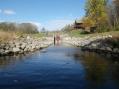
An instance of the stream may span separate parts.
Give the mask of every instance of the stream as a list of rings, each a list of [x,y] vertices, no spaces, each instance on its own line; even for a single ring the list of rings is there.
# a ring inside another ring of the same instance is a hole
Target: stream
[[[80,48],[75,47],[64,44],[60,45],[51,46],[45,49],[37,51],[37,52],[25,54],[26,55],[10,56],[0,57],[0,89],[119,89],[119,63],[118,61],[114,61],[112,58],[108,58],[104,56],[102,56],[92,52],[84,52],[80,50]]]

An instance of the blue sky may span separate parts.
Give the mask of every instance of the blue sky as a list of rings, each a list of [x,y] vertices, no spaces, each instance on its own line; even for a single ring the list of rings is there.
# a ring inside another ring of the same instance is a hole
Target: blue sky
[[[85,0],[0,0],[0,21],[4,21],[21,22],[30,22],[35,24],[40,27],[38,28],[44,27],[49,30],[54,30],[62,28],[65,25],[71,23],[77,18],[79,18],[79,19],[84,16],[85,13],[84,8]]]

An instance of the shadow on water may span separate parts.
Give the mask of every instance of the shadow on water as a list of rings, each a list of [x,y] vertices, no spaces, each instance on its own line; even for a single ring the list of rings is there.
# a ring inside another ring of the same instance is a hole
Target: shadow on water
[[[115,87],[115,89],[119,88],[118,83],[119,85],[119,61],[116,60],[116,61],[111,57],[112,58],[107,58],[105,55],[105,58],[103,54],[103,56],[101,56],[98,54],[94,52],[88,52],[86,51],[84,52],[80,50],[76,51],[73,56],[74,56],[74,60],[83,64],[85,68],[86,72],[86,76],[85,77],[86,79],[92,87],[93,88],[96,89],[94,88],[98,89],[100,86],[100,85],[102,86],[103,85],[105,89],[107,88],[110,89],[114,89]],[[112,85],[115,83],[117,83],[117,86]],[[106,87],[107,84],[108,87]],[[94,87],[95,85],[95,88]]]
[[[59,45],[52,46],[50,47],[37,52],[23,55],[13,56],[0,57],[0,89],[80,89],[119,89],[119,62],[117,61],[113,61],[113,59],[104,57],[92,52],[85,52],[80,50],[80,48],[75,47],[65,44],[61,44],[63,45],[57,44]]]

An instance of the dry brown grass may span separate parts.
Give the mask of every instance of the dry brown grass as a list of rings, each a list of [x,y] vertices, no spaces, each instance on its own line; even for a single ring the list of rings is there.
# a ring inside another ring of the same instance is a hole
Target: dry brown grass
[[[0,42],[5,42],[15,39],[16,35],[14,32],[8,32],[0,31]]]

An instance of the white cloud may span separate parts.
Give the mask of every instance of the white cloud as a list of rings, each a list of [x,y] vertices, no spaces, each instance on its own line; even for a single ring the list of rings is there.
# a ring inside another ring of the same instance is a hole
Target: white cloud
[[[47,28],[45,29],[51,30],[49,31],[55,30],[59,30],[64,27],[64,26],[68,24],[72,24],[73,22],[73,20],[53,20],[48,22],[43,26]]]
[[[8,15],[13,15],[17,13],[13,10],[11,9],[5,9],[1,11],[3,12],[1,13]]]

